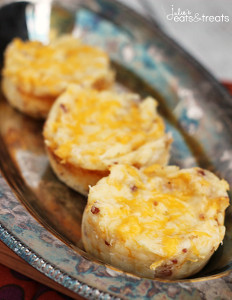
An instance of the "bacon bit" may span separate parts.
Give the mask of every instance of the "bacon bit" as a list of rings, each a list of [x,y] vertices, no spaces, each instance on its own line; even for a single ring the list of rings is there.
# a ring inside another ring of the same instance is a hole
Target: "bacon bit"
[[[140,169],[141,166],[140,165],[135,163],[136,164],[133,164],[134,167],[138,169]]]
[[[116,165],[119,163],[116,161],[114,162],[112,163]]]
[[[155,275],[156,278],[156,276],[162,278],[168,277],[172,275],[172,270],[170,268],[166,268],[164,267],[163,269],[159,270],[158,274]]]
[[[218,219],[216,217],[215,220],[217,222],[218,226],[220,225]]]
[[[91,210],[92,214],[98,214],[100,211],[100,209],[94,206],[92,206]]]
[[[199,175],[205,176],[206,175],[203,169],[198,169],[197,172]]]
[[[187,253],[188,250],[185,248],[183,248],[182,251],[183,253]]]
[[[130,187],[130,188],[132,192],[136,192],[138,189],[138,187],[134,185]]]
[[[205,220],[205,216],[202,212],[199,216],[200,221],[201,220]]]
[[[106,240],[105,243],[107,246],[110,246],[110,242],[109,244]]]
[[[163,278],[170,277],[173,273],[172,269],[172,265],[168,264],[164,264],[166,265],[161,266],[156,269],[154,277],[157,278]]]
[[[60,107],[66,114],[68,111],[68,110],[66,106],[62,103],[61,102]]]
[[[104,78],[100,78],[94,82],[93,87],[95,89],[99,91],[104,90],[107,86],[107,81],[104,80]]]
[[[159,202],[155,201],[152,203],[156,206],[159,204],[157,203]]]
[[[177,264],[178,262],[178,260],[176,259],[172,259],[174,260],[171,260],[173,264]]]

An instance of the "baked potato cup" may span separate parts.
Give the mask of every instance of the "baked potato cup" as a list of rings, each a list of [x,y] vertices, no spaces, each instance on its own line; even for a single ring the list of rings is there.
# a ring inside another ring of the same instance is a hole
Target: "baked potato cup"
[[[46,117],[52,105],[56,99],[67,87],[71,83],[79,84],[85,87],[92,87],[100,90],[110,88],[114,81],[114,73],[110,68],[109,56],[103,51],[95,47],[83,44],[81,41],[69,35],[65,35],[53,41],[49,44],[45,45],[37,41],[23,41],[17,38],[12,41],[8,46],[5,52],[4,59],[4,65],[2,73],[2,89],[5,96],[11,105],[29,116],[42,119]]]
[[[155,100],[149,97],[143,100],[137,95],[129,93],[120,93],[113,91],[97,91],[94,89],[81,87],[76,85],[72,85],[59,97],[53,106],[46,121],[44,129],[44,137],[52,168],[60,179],[62,181],[74,189],[87,196],[89,185],[95,185],[99,179],[109,174],[109,167],[115,164],[126,163],[137,167],[148,166],[154,163],[158,163],[162,165],[166,164],[169,158],[169,150],[172,139],[165,131],[164,123],[162,119],[158,114],[156,108],[157,104]]]
[[[82,226],[82,238],[84,246],[87,252],[104,262],[142,277],[153,278],[175,279],[186,278],[201,270],[221,243],[225,234],[224,217],[225,210],[229,203],[227,192],[228,186],[227,182],[218,178],[211,172],[197,168],[179,170],[176,166],[166,166],[155,165],[144,167],[139,170],[130,165],[118,165],[111,167],[109,176],[102,179],[95,186],[91,187],[88,198],[88,202],[83,215]]]

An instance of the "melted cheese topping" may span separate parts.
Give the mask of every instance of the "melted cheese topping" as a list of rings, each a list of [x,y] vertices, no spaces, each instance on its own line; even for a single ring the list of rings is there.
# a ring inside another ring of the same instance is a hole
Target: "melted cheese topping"
[[[99,181],[97,185],[91,188],[88,200],[87,214],[93,206],[99,208],[99,213],[95,216],[94,227],[98,226],[103,238],[112,246],[120,242],[128,249],[137,249],[138,257],[140,252],[146,253],[150,252],[156,254],[156,259],[149,267],[154,270],[168,259],[182,257],[185,251],[185,260],[194,261],[207,257],[212,251],[217,249],[224,236],[225,230],[223,225],[224,219],[224,211],[229,204],[229,200],[226,191],[229,187],[226,181],[220,180],[211,172],[196,168],[180,170],[173,166],[163,167],[156,164],[139,170],[131,166],[125,165],[118,165],[111,168],[111,174]]]
[[[143,101],[139,101],[138,96],[133,94],[121,94],[108,91],[99,92],[92,89],[83,89],[77,86],[71,86],[58,100],[52,110],[46,123],[44,134],[46,143],[63,162],[70,162],[87,169],[105,170],[110,165],[120,163],[126,163],[139,166],[148,165],[155,162],[163,164],[167,162],[171,138],[166,134],[163,121],[156,111],[156,102],[153,98],[148,98]]]
[[[6,50],[5,57],[5,63],[3,71],[3,76],[9,76],[13,82],[19,87],[21,91],[38,96],[51,95],[56,96],[63,92],[69,83],[76,83],[85,86],[91,86],[98,80],[102,80],[110,81],[110,78],[113,79],[113,74],[109,68],[109,59],[106,53],[97,48],[82,44],[81,41],[71,36],[64,36],[46,45],[36,41],[23,41],[17,38],[13,40]]]

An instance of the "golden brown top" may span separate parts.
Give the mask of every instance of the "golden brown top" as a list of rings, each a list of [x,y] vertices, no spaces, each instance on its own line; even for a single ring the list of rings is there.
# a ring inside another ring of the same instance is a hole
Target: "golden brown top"
[[[77,86],[71,86],[58,100],[52,109],[46,124],[44,132],[45,140],[48,147],[52,148],[55,154],[65,162],[70,162],[87,169],[106,170],[110,164],[125,163],[138,166],[149,165],[155,162],[165,164],[168,158],[169,146],[171,139],[165,132],[164,122],[157,113],[156,108],[156,101],[150,97],[141,102],[137,95],[125,93],[122,94],[110,91],[105,91],[99,92],[92,89],[83,89]]]
[[[98,209],[97,220],[105,239],[112,245],[120,240],[129,248],[135,243],[140,250],[149,251],[156,254],[157,258],[149,268],[154,269],[162,264],[164,260],[173,257],[177,258],[185,252],[185,259],[197,261],[217,249],[224,236],[225,231],[224,222],[224,212],[229,203],[227,191],[229,187],[227,182],[218,178],[210,172],[197,168],[179,170],[179,168],[174,166],[163,167],[159,165],[153,165],[139,170],[131,166],[125,165],[111,166],[111,174],[107,177],[100,180],[90,191],[88,201],[88,210]]]
[[[45,45],[38,41],[23,41],[17,38],[10,43],[5,53],[5,59],[3,72],[3,76],[9,76],[14,83],[24,92],[29,94],[33,94],[38,96],[49,95],[57,96],[66,88],[69,83],[76,83],[85,86],[91,86],[99,80],[105,79],[108,81],[113,80],[113,74],[110,70],[109,65],[109,59],[107,54],[98,48],[83,44],[80,40],[68,35],[57,39],[47,45]]]

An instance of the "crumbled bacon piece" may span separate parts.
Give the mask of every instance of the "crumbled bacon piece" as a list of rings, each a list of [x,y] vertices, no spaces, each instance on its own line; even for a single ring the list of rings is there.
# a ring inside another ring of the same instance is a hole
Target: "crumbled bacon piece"
[[[161,276],[168,277],[172,275],[172,270],[168,269],[165,270],[165,268],[161,274],[163,275]]]
[[[67,107],[62,103],[61,102],[60,107],[63,111],[63,112],[67,113],[68,111]]]
[[[138,188],[138,187],[134,185],[130,187],[130,188],[132,192],[136,192]]]
[[[199,218],[201,220],[205,220],[205,215],[202,213],[200,213]]]
[[[182,251],[183,253],[187,253],[187,249],[185,248],[183,248]]]
[[[203,169],[198,169],[197,172],[199,175],[205,176],[206,175]]]
[[[178,260],[177,259],[173,259],[172,262],[173,264],[177,264],[178,262]]]
[[[158,272],[156,272],[155,277],[156,278],[163,278],[170,277],[172,275],[172,271],[170,267],[168,266],[163,266],[161,270],[160,268]]]
[[[95,206],[92,206],[91,211],[93,214],[98,214],[100,211],[100,209]]]
[[[216,217],[215,220],[217,222],[218,226],[220,225],[218,219]]]
[[[106,240],[105,243],[107,246],[110,246],[110,242],[109,244]]]

